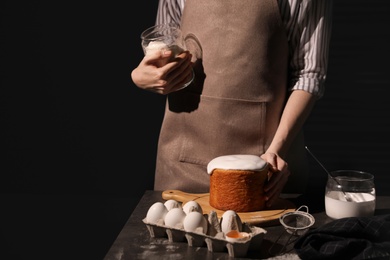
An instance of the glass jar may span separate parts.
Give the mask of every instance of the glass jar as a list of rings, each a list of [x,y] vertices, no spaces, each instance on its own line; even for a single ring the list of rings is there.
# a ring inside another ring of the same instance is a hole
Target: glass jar
[[[325,192],[325,211],[328,216],[333,219],[338,219],[348,217],[355,217],[374,216],[376,197],[374,178],[372,174],[366,172],[354,170],[339,170],[329,173],[334,177],[328,176]]]

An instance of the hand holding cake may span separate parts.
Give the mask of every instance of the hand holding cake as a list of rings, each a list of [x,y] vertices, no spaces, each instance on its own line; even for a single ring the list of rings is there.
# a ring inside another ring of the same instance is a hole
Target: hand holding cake
[[[268,181],[264,188],[264,192],[266,193],[266,199],[265,197],[267,207],[271,207],[274,202],[279,198],[279,196],[288,180],[290,173],[289,168],[288,170],[288,165],[281,157],[276,154],[272,153],[266,153],[261,156],[261,158],[268,162],[269,168],[268,167],[269,172]]]

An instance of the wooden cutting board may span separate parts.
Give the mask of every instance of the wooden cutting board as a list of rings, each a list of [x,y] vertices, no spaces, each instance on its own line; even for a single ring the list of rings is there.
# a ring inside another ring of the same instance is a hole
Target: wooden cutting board
[[[272,223],[280,224],[278,220],[280,216],[288,212],[296,211],[295,205],[291,201],[281,198],[279,198],[274,205],[270,208],[266,210],[251,212],[241,212],[236,213],[240,216],[242,222],[249,223],[253,225],[257,225],[261,226]],[[190,193],[183,192],[179,190],[166,190],[162,192],[162,198],[166,200],[173,199],[183,203],[183,205],[188,201],[192,200],[198,202],[202,209],[204,214],[208,214],[212,210],[216,212],[220,219],[225,211],[216,209],[209,204],[209,193],[202,193],[198,194]]]

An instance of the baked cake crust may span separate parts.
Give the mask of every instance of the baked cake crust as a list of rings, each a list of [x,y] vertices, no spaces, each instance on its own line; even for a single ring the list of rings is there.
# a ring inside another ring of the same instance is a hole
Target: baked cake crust
[[[212,207],[221,210],[233,210],[237,212],[252,212],[261,210],[265,208],[265,196],[263,188],[266,182],[268,173],[268,165],[260,170],[247,170],[225,169],[215,168],[210,175],[210,197],[209,202]]]

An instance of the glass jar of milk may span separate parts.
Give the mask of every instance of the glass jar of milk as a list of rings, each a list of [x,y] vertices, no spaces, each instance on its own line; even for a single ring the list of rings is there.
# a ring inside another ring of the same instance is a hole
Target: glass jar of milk
[[[354,217],[373,216],[375,209],[376,195],[375,191],[374,178],[372,174],[366,172],[354,170],[338,170],[330,173],[333,177],[333,178],[329,176],[327,182],[325,192],[325,211],[328,216],[333,219],[338,219],[348,217]]]

